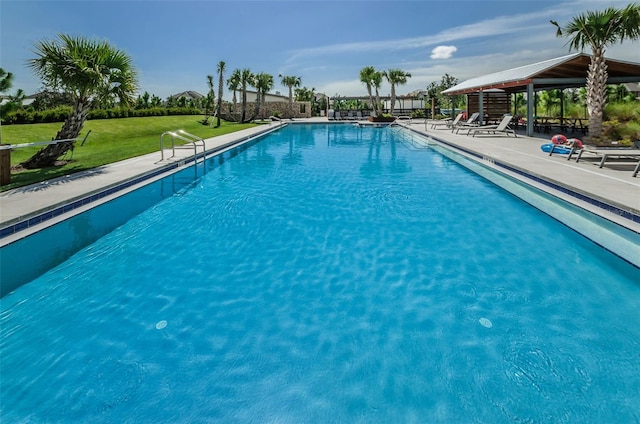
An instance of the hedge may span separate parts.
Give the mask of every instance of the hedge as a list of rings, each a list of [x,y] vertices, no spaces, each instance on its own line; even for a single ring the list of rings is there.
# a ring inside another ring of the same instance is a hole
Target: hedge
[[[168,108],[154,107],[156,108],[140,109],[117,108],[107,109],[95,109],[90,111],[87,116],[87,120],[96,119],[111,119],[131,117],[163,116],[172,115],[197,115],[202,113],[201,109],[186,107],[174,107]],[[73,109],[69,106],[61,106],[53,109],[42,111],[29,111],[22,109],[9,113],[2,121],[2,125],[19,124],[48,123],[53,122],[64,122]]]

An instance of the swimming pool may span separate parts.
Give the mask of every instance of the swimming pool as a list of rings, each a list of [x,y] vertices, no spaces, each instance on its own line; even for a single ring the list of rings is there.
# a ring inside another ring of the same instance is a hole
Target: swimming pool
[[[640,419],[640,286],[640,270],[435,150],[408,148],[391,129],[296,125],[279,130],[249,147],[210,160],[197,180],[178,174],[147,188],[146,201],[128,197],[118,199],[117,209],[150,206],[63,262],[2,299],[2,417],[11,422],[265,422],[632,422]],[[80,218],[70,238],[79,238],[116,213],[105,211],[98,218]]]

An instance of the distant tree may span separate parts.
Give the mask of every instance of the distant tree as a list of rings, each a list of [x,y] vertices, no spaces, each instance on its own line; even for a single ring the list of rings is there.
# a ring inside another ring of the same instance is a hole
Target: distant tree
[[[30,106],[37,111],[43,111],[48,109],[52,109],[61,106],[72,106],[74,102],[72,96],[68,93],[58,91],[48,90],[43,90],[35,95],[34,101]]]
[[[371,85],[375,90],[376,98],[377,116],[382,116],[382,103],[380,99],[379,90],[381,87],[384,75],[384,71],[376,71],[372,77]]]
[[[226,71],[226,64],[224,61],[220,61],[217,66],[217,69],[219,78],[218,93],[217,106],[216,123],[215,128],[220,127],[221,123],[220,112],[221,114],[223,92],[224,82],[224,74]]]
[[[439,86],[439,91],[440,91],[439,95],[442,99],[442,103],[445,104],[447,97],[450,101],[450,106],[453,110],[456,106],[457,96],[448,96],[440,94],[441,92],[458,84],[458,79],[446,73],[442,77]]]
[[[273,88],[274,84],[274,79],[272,75],[265,73],[260,73],[255,75],[254,82],[255,87],[257,91],[255,117],[260,117],[260,113],[261,109],[265,102],[266,94]]]
[[[390,69],[383,74],[391,86],[391,99],[390,114],[393,116],[396,99],[396,85],[402,85],[406,84],[409,78],[411,78],[411,74],[407,72],[403,71],[399,69]]]
[[[0,93],[4,93],[10,89],[12,87],[14,75],[10,72],[6,72],[3,68],[0,68]]]
[[[4,104],[0,105],[0,120],[5,118],[7,114],[17,109],[22,105],[22,100],[25,98],[23,90],[18,90],[15,96],[4,96],[7,100]],[[7,92],[12,86],[14,77],[12,73],[8,72],[1,68],[0,69],[0,93],[3,94]]]
[[[150,101],[150,107],[152,108],[161,107],[163,103],[161,98],[155,95],[152,95]]]
[[[636,40],[640,38],[640,3],[633,3],[621,9],[611,7],[601,11],[590,11],[575,17],[565,25],[561,26],[555,21],[550,21],[557,29],[556,36],[561,37],[571,37],[568,43],[570,50],[584,50],[588,45],[592,51],[591,61],[587,73],[587,81],[586,85],[587,95],[586,101],[589,117],[589,132],[592,139],[599,142],[603,134],[602,122],[607,99],[606,86],[608,75],[605,57],[605,51],[607,47],[619,42],[622,43],[625,39]]]
[[[369,107],[372,111],[374,108],[373,103],[373,96],[372,92],[373,88],[372,86],[372,82],[376,73],[376,69],[372,66],[368,66],[361,69],[360,72],[360,81],[365,84],[369,98]]]
[[[178,105],[177,102],[178,99],[172,96],[168,96],[165,102],[166,107],[169,108],[175,107]]]
[[[282,85],[287,86],[289,91],[289,108],[290,116],[293,117],[293,88],[301,86],[301,78],[297,76],[284,76],[280,74],[279,77],[281,80]]]
[[[209,90],[207,94],[204,99],[205,118],[202,123],[204,125],[208,125],[208,121],[210,117],[213,113],[214,102],[215,98],[214,90],[213,75],[207,75],[207,83]]]
[[[240,121],[242,123],[244,123],[246,118],[247,98],[247,87],[255,85],[253,73],[247,67],[240,72],[240,85],[242,96],[241,114]]]
[[[540,93],[539,98],[539,103],[541,107],[543,107],[547,116],[559,116],[558,106],[559,106],[561,100],[560,95],[560,90],[555,89],[553,90],[547,90]]]
[[[608,86],[608,102],[615,103],[613,102],[620,103],[627,103],[635,100],[635,96],[630,92],[624,84],[619,84],[613,85]]]
[[[426,90],[425,102],[431,107],[432,103],[435,107],[440,108],[440,95],[439,84],[436,82],[432,82],[427,85]]]
[[[312,112],[317,113],[319,112],[319,108],[316,101],[315,88],[310,89],[306,87],[296,88],[294,91],[294,97],[295,101],[310,102]]]
[[[237,100],[236,94],[240,87],[241,71],[240,69],[235,69],[230,76],[227,81],[227,87],[231,90],[233,94],[232,99],[233,110],[235,111]]]
[[[294,100],[297,101],[312,101],[315,97],[315,88],[310,89],[306,87],[301,87],[303,88],[296,88],[294,91]]]
[[[150,107],[150,95],[149,93],[145,91],[145,92],[142,96],[138,96],[137,100],[136,101],[136,109],[146,109]]]
[[[109,99],[117,99],[120,103],[125,105],[130,103],[137,88],[137,74],[133,66],[132,60],[125,52],[116,49],[105,41],[98,41],[61,34],[57,40],[40,42],[35,45],[37,57],[28,62],[30,67],[43,81],[47,86],[70,93],[74,101],[73,110],[64,123],[60,131],[56,134],[55,139],[75,139],[82,129],[88,113],[94,104]],[[29,170],[53,165],[58,158],[74,146],[73,142],[50,144],[25,161],[21,165]]]

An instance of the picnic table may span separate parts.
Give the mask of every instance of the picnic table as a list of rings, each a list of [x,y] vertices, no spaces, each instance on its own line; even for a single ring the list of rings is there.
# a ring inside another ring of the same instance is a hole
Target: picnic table
[[[556,127],[563,132],[572,132],[574,133],[579,131],[583,134],[586,134],[588,130],[588,119],[584,118],[576,118],[572,117],[566,118],[562,118],[539,116],[534,119],[534,128],[536,132],[550,133],[553,128]]]

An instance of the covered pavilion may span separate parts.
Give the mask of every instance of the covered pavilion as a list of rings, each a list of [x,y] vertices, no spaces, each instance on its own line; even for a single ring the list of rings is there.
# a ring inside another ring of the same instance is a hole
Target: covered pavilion
[[[583,53],[576,53],[564,56],[470,79],[441,92],[450,96],[477,93],[479,97],[480,119],[483,120],[483,92],[499,89],[509,94],[526,93],[527,103],[526,134],[531,137],[534,132],[534,92],[539,91],[582,87],[586,86],[587,71],[591,60],[591,55]],[[607,84],[616,84],[640,82],[640,63],[636,63],[606,59],[608,77]]]

